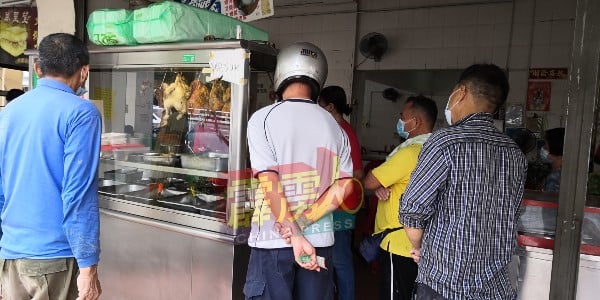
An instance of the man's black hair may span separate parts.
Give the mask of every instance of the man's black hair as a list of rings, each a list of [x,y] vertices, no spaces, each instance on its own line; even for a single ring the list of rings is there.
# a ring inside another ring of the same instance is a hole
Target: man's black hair
[[[437,119],[438,110],[435,101],[429,98],[422,95],[417,96],[411,96],[407,98],[406,103],[412,103],[412,109],[416,110],[422,113],[425,117],[427,122],[432,129]]]
[[[328,86],[323,89],[320,94],[320,98],[324,103],[328,104],[332,103],[338,113],[345,115],[349,115],[352,111],[352,107],[347,104],[347,98],[344,89],[339,86]]]
[[[64,33],[55,33],[47,36],[41,41],[38,48],[39,52],[39,67],[43,75],[57,76],[67,78],[71,77],[82,67],[89,64],[89,53],[85,44],[80,39],[73,35]]]
[[[464,84],[476,98],[485,100],[491,105],[495,106],[495,109],[503,105],[507,98],[509,91],[509,83],[504,71],[501,70],[497,65],[491,64],[474,64],[465,69],[462,73],[457,84]]]

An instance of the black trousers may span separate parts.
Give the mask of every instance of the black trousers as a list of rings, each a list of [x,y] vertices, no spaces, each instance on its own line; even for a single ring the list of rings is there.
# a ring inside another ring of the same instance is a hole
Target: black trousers
[[[416,294],[414,299],[417,300],[448,300],[445,298],[435,291],[428,286],[423,284],[417,283],[416,286]]]
[[[380,283],[380,300],[408,300],[412,299],[415,284],[415,280],[417,276],[418,266],[412,258],[396,255],[386,251],[381,251],[379,258],[380,262],[380,272],[381,276]]]

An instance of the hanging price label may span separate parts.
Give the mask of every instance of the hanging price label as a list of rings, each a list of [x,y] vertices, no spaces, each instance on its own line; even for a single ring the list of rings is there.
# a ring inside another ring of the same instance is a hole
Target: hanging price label
[[[247,80],[246,80],[244,72],[249,55],[244,49],[226,49],[220,50],[212,51],[209,57],[209,62],[210,68],[203,69],[203,73],[211,74],[208,79],[209,80],[220,78],[231,83],[240,84],[245,84]]]

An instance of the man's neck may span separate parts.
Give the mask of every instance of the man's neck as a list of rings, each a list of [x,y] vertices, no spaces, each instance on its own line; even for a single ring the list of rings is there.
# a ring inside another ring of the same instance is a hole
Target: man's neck
[[[74,91],[76,91],[78,87],[76,78],[73,76],[70,78],[66,79],[62,77],[54,76],[43,76],[42,78],[48,79],[56,81],[63,83],[68,86]]]
[[[431,133],[431,130],[425,129],[420,129],[418,128],[409,133],[409,139],[412,138],[419,136],[423,134],[426,134]]]
[[[309,86],[301,83],[292,83],[286,87],[285,90],[282,95],[282,100],[293,99],[311,99],[311,91]]]

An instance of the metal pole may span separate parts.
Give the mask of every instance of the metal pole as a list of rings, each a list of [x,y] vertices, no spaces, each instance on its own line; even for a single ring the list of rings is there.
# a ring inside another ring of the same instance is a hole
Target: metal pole
[[[571,63],[569,71],[569,83],[568,110],[566,122],[565,143],[563,160],[556,233],[556,240],[553,258],[550,291],[550,299],[571,300],[576,299],[577,285],[579,266],[582,222],[587,191],[587,182],[589,167],[590,151],[593,138],[598,96],[600,52],[600,1],[594,0],[577,0]]]

